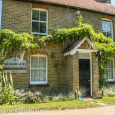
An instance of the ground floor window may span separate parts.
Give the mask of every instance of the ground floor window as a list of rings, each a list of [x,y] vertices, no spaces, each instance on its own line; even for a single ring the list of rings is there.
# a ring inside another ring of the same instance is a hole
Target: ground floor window
[[[109,63],[105,66],[104,71],[105,69],[105,73],[104,77],[110,81],[113,81],[114,79],[114,58],[110,58],[110,59]]]
[[[47,84],[47,56],[41,55],[33,55],[31,56],[30,67],[30,84]]]

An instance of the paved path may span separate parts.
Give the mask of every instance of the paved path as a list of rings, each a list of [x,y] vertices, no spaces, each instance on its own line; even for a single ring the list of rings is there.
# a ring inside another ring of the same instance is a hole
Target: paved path
[[[69,110],[50,110],[52,111],[45,110],[45,112],[43,113],[15,113],[1,114],[0,115],[115,115],[115,105],[111,106],[107,106],[94,108],[81,109]]]

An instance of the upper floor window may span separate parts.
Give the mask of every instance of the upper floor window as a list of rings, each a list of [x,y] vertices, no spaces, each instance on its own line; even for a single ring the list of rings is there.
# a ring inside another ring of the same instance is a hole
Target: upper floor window
[[[32,13],[31,26],[31,33],[33,34],[46,35],[48,34],[48,11],[46,10],[36,9],[32,9]]]
[[[102,31],[104,35],[108,38],[111,37],[113,40],[113,35],[112,26],[112,22],[108,21],[102,21]]]
[[[47,84],[47,56],[43,55],[33,55],[31,56],[30,67],[30,84]]]

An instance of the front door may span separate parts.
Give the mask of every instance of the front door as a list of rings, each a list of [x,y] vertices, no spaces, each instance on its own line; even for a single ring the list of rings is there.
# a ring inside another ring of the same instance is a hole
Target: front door
[[[90,96],[90,59],[79,59],[79,88],[83,96]]]

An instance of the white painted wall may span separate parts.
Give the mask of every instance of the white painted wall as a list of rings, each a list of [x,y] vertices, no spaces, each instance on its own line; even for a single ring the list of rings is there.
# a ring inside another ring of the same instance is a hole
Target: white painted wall
[[[1,23],[2,11],[2,0],[0,0],[0,31],[1,29]]]

